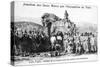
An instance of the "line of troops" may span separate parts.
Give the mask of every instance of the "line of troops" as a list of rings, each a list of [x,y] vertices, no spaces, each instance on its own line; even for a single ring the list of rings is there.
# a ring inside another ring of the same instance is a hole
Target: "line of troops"
[[[56,48],[54,49],[59,50],[58,48],[60,47],[60,49],[62,44],[62,49],[64,53],[69,54],[74,54],[72,53],[79,54],[86,54],[89,53],[87,54],[92,53],[96,53],[97,51],[97,36],[91,32],[89,33],[87,32],[83,33],[79,34],[81,33],[76,33],[75,35],[71,36],[70,34],[66,33],[63,34],[62,32],[58,32],[58,34],[54,35],[51,36],[51,38],[52,48]]]
[[[83,54],[92,53],[96,53],[97,51],[97,36],[92,33],[93,32],[89,33],[85,32],[86,33],[80,33],[82,34],[78,33],[76,35],[72,36],[70,34],[66,33],[63,34],[62,32],[58,31],[57,34],[53,35],[51,35],[50,39],[50,43],[52,51],[64,52],[62,53],[67,54]],[[29,39],[30,38],[34,37],[35,38],[40,35],[40,37],[44,38],[45,37],[46,37],[44,33],[42,32],[37,31],[35,30],[26,32],[28,31],[26,31],[22,32],[20,29],[20,31],[16,31],[15,34],[17,36],[22,37],[24,35],[26,38],[28,34]],[[37,46],[39,46],[38,44]],[[55,53],[54,54],[55,56]]]

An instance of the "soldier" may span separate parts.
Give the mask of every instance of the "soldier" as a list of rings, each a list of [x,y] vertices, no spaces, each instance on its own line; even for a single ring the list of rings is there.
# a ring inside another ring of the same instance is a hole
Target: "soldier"
[[[51,49],[54,49],[54,47],[56,43],[56,36],[54,35],[53,34],[50,38],[51,45]]]
[[[64,35],[63,42],[64,48],[64,52],[67,52],[68,42],[68,34],[66,32]]]
[[[63,33],[59,31],[58,32],[56,36],[56,43],[61,45],[62,50],[64,50],[63,41]]]
[[[97,50],[97,44],[95,42],[97,41],[95,39],[97,38],[92,35],[90,37],[90,40],[91,52],[96,52]]]

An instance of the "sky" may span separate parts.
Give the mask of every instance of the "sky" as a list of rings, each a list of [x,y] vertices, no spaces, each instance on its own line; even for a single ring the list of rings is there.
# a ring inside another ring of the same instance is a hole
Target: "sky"
[[[73,22],[77,24],[81,25],[85,23],[97,24],[97,7],[93,6],[82,5],[75,5],[61,4],[53,4],[54,5],[63,6],[61,5],[66,6],[70,6],[68,7],[62,7],[64,8],[56,7],[51,7],[52,4],[51,3],[42,3],[28,2],[21,2],[17,1],[15,2],[15,6],[14,10],[15,8],[14,15],[15,21],[30,21],[41,24],[41,16],[45,13],[52,13],[56,15],[61,18],[64,18],[64,13],[66,9],[69,15],[69,19]],[[50,6],[48,7],[43,7],[43,5],[43,4],[48,5]],[[33,4],[37,5],[38,4],[42,5],[42,6],[33,6]],[[77,8],[78,7],[85,7],[83,8]],[[32,4],[30,5],[25,5],[27,4]],[[77,7],[75,8],[74,9],[75,6]]]

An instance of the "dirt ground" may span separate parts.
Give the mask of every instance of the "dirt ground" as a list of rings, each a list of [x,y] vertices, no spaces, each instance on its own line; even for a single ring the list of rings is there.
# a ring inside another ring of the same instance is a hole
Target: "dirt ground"
[[[18,60],[15,61],[15,65],[19,65],[17,66],[22,65],[23,66],[24,65],[28,65],[41,64],[47,64],[50,63],[48,64],[53,63],[66,62],[75,62],[88,61],[96,60],[97,58],[97,54],[85,54],[81,55],[69,54],[64,55],[60,56],[50,57],[52,56],[45,56],[43,55],[48,53],[41,53],[41,55],[38,55],[34,57],[29,56],[27,57],[23,57],[17,56],[14,58]]]

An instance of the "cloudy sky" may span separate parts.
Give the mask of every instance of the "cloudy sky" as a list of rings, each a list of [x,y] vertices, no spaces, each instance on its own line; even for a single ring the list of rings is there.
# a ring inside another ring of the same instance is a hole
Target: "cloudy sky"
[[[15,4],[15,10],[14,15],[15,21],[31,21],[41,24],[41,16],[45,13],[52,13],[56,15],[61,18],[64,18],[64,13],[66,9],[69,15],[69,18],[71,21],[77,23],[75,24],[79,24],[88,23],[97,24],[97,7],[93,6],[87,6],[90,8],[86,8],[87,7],[84,5],[74,5],[75,6],[83,7],[81,6],[85,7],[85,8],[70,8],[66,7],[62,8],[56,7],[47,7],[39,6],[41,7],[33,6],[28,6],[23,4],[39,4],[43,5],[44,4],[43,3],[39,3],[29,2],[20,2],[16,1]],[[52,4],[50,3],[44,3],[45,4],[50,5]],[[66,2],[66,5],[63,5],[66,6],[67,5],[68,6],[72,6],[72,5],[68,5]],[[57,4],[54,4],[56,5],[60,5],[58,6],[62,5],[64,4],[60,4],[61,5]]]

